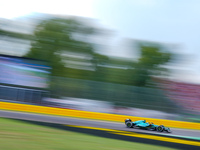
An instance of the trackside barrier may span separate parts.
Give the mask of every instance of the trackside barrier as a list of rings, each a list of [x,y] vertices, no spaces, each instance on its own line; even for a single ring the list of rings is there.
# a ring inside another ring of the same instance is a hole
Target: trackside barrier
[[[121,115],[104,113],[92,112],[76,110],[66,109],[49,107],[32,105],[23,104],[4,102],[0,102],[0,109],[7,110],[18,111],[36,113],[47,114],[74,117],[92,119],[109,121],[124,122],[125,119],[129,118],[133,120],[144,120],[144,119],[148,122],[153,122],[156,124],[160,125],[162,124],[169,127],[181,128],[194,129],[200,129],[200,123],[187,122],[159,119],[147,118],[131,116]]]

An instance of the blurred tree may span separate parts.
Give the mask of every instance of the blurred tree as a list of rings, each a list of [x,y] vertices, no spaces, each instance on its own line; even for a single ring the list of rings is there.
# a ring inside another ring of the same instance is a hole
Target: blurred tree
[[[123,84],[131,84],[131,82],[129,80],[128,69],[131,63],[132,65],[133,61],[132,60],[124,59],[126,58],[114,57],[110,57],[105,61],[103,62],[105,62],[102,67],[102,71],[103,69],[106,75],[105,81],[108,82]]]
[[[162,72],[166,72],[167,70],[167,69],[160,66],[170,61],[172,55],[171,53],[162,51],[162,47],[158,45],[141,45],[140,44],[139,49],[141,53],[141,56],[136,64],[135,62],[132,69],[131,68],[132,81],[133,85],[140,86],[146,86],[147,82],[150,79],[151,75],[158,75]]]
[[[103,54],[93,53],[93,57],[92,62],[94,66],[95,71],[94,69],[94,71],[93,80],[102,81],[104,81],[105,83],[107,76],[106,67],[105,67],[108,60],[109,60],[108,56],[102,55]]]
[[[83,41],[90,35],[95,33],[95,29],[86,24],[85,24],[80,21],[76,19],[54,18],[51,19],[45,20],[40,23],[36,28],[34,32],[34,39],[32,42],[30,51],[25,55],[27,57],[39,59],[44,60],[49,62],[49,64],[52,68],[52,72],[51,72],[53,76],[64,76],[65,70],[65,61],[63,61],[63,54],[65,54],[65,52],[82,53],[86,53],[91,54],[93,53],[93,48],[91,43]]]
[[[78,18],[74,19],[60,18],[52,17],[52,16],[47,19],[40,22],[36,27],[33,35],[29,35],[20,33],[17,33],[0,29],[0,36],[11,38],[21,39],[28,40],[32,41],[30,51],[24,56],[28,57],[47,61],[52,68],[52,72],[51,72],[53,76],[63,76],[73,78],[77,78],[93,80],[116,83],[133,85],[140,86],[145,86],[149,80],[151,76],[157,74],[161,72],[166,72],[167,69],[160,66],[166,63],[171,59],[171,54],[167,52],[162,52],[162,45],[154,44],[154,45],[143,42],[139,42],[139,49],[141,56],[137,62],[129,61],[125,59],[111,58],[107,56],[100,54],[96,53],[94,49],[95,41],[91,40],[95,36],[105,30],[101,30],[97,28],[92,27],[87,20]],[[85,64],[91,67],[91,68],[87,70],[82,66]],[[68,66],[69,62],[73,62],[72,67]],[[85,54],[90,57],[84,60]],[[79,67],[73,67],[75,63],[79,65]],[[105,37],[105,32],[103,32],[103,33]],[[71,58],[70,55],[74,55]]]

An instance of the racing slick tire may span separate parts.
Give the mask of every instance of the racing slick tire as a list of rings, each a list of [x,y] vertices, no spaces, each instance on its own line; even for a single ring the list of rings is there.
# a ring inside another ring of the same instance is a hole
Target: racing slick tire
[[[126,119],[125,121],[125,125],[127,122],[132,122],[132,120],[130,119]]]
[[[157,131],[162,132],[163,132],[164,129],[162,125],[157,127]]]
[[[126,121],[126,126],[129,128],[133,128],[133,123],[129,121],[127,123]]]

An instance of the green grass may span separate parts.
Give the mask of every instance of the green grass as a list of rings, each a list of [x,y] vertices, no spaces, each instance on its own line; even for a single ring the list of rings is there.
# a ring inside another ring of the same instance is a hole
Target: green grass
[[[98,137],[85,134],[68,131],[61,130],[48,127],[21,122],[17,120],[6,119],[4,118],[0,118],[0,150],[147,150],[145,149],[152,150],[173,150],[170,148],[162,147],[153,145],[145,144],[130,142],[106,138]]]

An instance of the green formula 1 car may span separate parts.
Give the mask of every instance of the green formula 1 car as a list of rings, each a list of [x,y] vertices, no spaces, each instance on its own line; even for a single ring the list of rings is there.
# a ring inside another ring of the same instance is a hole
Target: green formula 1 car
[[[171,132],[170,128],[168,128],[162,125],[155,125],[154,123],[150,122],[146,122],[146,120],[131,121],[131,119],[127,119],[126,118],[125,123],[128,128],[137,128],[149,130],[162,132],[165,131],[169,133]]]

